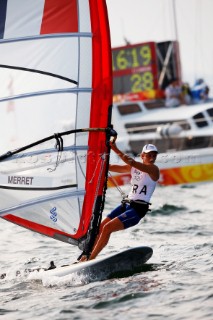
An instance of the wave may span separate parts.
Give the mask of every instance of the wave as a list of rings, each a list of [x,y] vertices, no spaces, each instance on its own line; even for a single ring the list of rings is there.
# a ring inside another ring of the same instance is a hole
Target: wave
[[[187,208],[183,206],[178,206],[167,204],[165,204],[163,205],[157,209],[153,209],[150,214],[154,216],[157,215],[171,215],[175,213],[180,211],[184,211],[188,209]]]

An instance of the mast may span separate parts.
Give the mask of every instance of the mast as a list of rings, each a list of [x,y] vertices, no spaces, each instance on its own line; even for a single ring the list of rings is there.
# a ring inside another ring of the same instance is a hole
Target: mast
[[[174,33],[175,41],[178,41],[179,37],[178,36],[177,19],[176,6],[176,0],[172,0],[172,6],[173,18],[174,24],[173,22],[174,28]]]

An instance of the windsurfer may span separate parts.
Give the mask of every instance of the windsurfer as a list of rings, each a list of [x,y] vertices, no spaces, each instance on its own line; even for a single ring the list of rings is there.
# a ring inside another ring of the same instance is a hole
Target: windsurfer
[[[113,151],[124,161],[125,165],[117,164],[111,164],[108,169],[113,172],[124,173],[131,172],[131,180],[132,188],[128,195],[117,208],[116,208],[102,221],[99,233],[88,260],[94,259],[107,244],[109,240],[111,233],[131,227],[139,223],[139,222],[146,214],[149,210],[149,202],[154,191],[159,177],[159,168],[154,164],[158,153],[157,149],[154,145],[148,144],[144,146],[140,155],[142,162],[134,160],[134,159],[120,151],[115,143],[111,141],[110,144]],[[83,255],[79,261],[84,261],[88,259]]]

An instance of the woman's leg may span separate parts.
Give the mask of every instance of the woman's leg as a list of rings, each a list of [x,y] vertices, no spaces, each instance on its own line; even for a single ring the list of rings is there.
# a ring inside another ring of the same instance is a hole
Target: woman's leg
[[[105,225],[106,224],[110,221],[111,221],[111,219],[107,217],[101,222],[101,223],[99,232],[96,238],[95,242],[93,246],[93,250],[94,249],[102,232],[103,228]],[[81,262],[86,261],[87,261],[87,256],[85,255],[83,255],[80,259],[79,261]]]
[[[108,215],[107,216],[101,223],[99,232],[96,238],[95,242],[93,246],[92,252],[93,252],[97,244],[102,233],[103,229],[105,225],[112,221],[123,212],[123,205],[119,205]],[[79,262],[87,261],[87,257],[88,256],[84,255],[80,258]],[[121,228],[124,229],[124,228],[125,227]]]
[[[106,220],[105,224],[102,227],[100,231],[98,239],[94,247],[89,259],[90,260],[94,259],[107,244],[109,240],[111,233],[114,232],[125,229],[123,223],[117,218],[115,218],[107,222]],[[108,219],[110,218],[105,218]]]
[[[95,247],[102,232],[103,228],[107,223],[111,221],[112,220],[108,217],[106,217],[101,223],[99,232],[96,238],[95,242],[93,246],[93,249]]]

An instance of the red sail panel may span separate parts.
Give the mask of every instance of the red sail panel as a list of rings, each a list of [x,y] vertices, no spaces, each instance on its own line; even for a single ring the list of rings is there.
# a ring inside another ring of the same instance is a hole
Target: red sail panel
[[[77,0],[46,0],[44,6],[44,10],[40,34],[65,33],[68,32],[78,32],[78,23],[77,4]]]
[[[33,231],[44,235],[49,237],[54,238],[56,234],[58,235],[62,235],[69,238],[70,236],[70,234],[66,233],[56,229],[30,221],[11,214],[9,214],[5,216],[4,219],[20,226]]]

